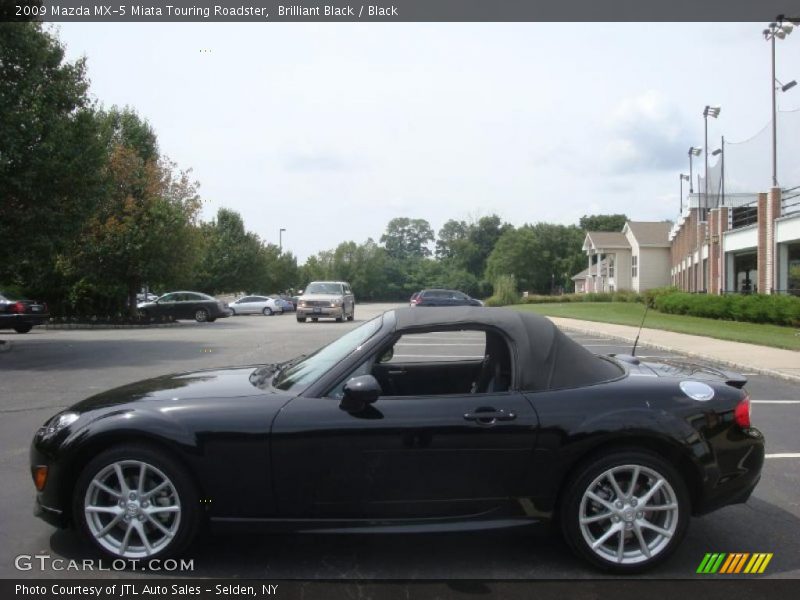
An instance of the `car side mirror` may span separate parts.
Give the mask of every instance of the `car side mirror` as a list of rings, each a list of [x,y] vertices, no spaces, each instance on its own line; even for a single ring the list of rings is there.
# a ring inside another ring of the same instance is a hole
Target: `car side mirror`
[[[378,363],[380,364],[389,362],[393,357],[394,353],[394,345],[383,352],[378,359]]]
[[[354,413],[359,412],[369,405],[375,403],[381,394],[382,390],[379,383],[375,377],[371,375],[365,375],[352,378],[344,384],[343,395],[339,408],[348,412]]]

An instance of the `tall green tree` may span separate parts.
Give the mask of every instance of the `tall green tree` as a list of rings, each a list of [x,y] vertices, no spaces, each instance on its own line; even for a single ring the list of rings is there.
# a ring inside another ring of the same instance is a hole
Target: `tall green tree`
[[[0,237],[4,247],[13,253],[14,260],[0,260],[0,282],[16,285],[54,302],[64,291],[65,282],[56,267],[56,260],[77,238],[103,193],[107,147],[102,130],[103,126],[87,93],[88,83],[84,59],[66,62],[62,44],[39,23],[0,23]]]
[[[388,223],[386,231],[380,240],[384,245],[390,257],[401,260],[426,257],[432,254],[427,245],[435,240],[434,233],[428,221],[421,219],[411,219],[403,217],[393,219]]]
[[[601,214],[597,215],[585,215],[579,219],[579,228],[584,231],[593,231],[620,232],[628,220],[627,216],[623,214]]]
[[[487,277],[492,281],[503,275],[510,275],[515,277],[521,290],[545,294],[554,292],[567,287],[577,258],[581,255],[582,232],[574,226],[567,226],[545,223],[539,223],[509,230],[499,239],[487,262]]]

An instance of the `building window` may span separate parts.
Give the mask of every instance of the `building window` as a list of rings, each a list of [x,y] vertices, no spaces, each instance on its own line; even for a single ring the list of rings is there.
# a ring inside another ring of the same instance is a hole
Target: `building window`
[[[615,272],[615,255],[609,256],[607,270],[608,268],[608,277],[610,278],[614,278]]]
[[[631,276],[634,278],[638,277],[638,255],[633,255],[631,258]]]

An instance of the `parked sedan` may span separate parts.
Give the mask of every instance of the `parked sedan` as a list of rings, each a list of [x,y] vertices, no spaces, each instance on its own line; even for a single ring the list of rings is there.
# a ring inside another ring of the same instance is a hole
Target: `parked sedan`
[[[441,307],[464,306],[484,306],[480,300],[472,298],[466,294],[457,290],[435,289],[425,289],[415,294],[410,298],[410,306],[436,306]]]
[[[46,304],[24,299],[14,299],[0,291],[0,329],[13,329],[18,333],[22,334],[27,333],[36,325],[40,325],[46,322],[49,317]]]
[[[176,320],[193,319],[199,322],[212,322],[219,318],[231,316],[227,304],[211,296],[199,292],[182,291],[165,294],[154,301],[138,304],[139,311],[143,316],[151,318],[170,318]]]
[[[217,528],[353,532],[477,530],[556,520],[575,553],[599,568],[629,574],[666,560],[684,538],[691,515],[746,501],[759,480],[764,458],[764,438],[751,424],[749,398],[740,375],[694,365],[670,362],[643,362],[631,356],[599,356],[582,347],[541,316],[500,308],[455,307],[449,312],[399,308],[372,319],[310,355],[275,364],[205,370],[150,379],[93,396],[52,417],[35,433],[30,455],[38,515],[55,526],[75,525],[102,551],[115,558],[151,558],[181,552],[207,523]],[[465,340],[472,352],[462,358],[404,354],[413,337],[439,333]],[[743,530],[758,524],[756,513],[751,523],[739,523]]]
[[[266,316],[283,313],[284,309],[273,297],[252,295],[240,298],[229,304],[229,308],[233,315],[258,314],[262,314]]]

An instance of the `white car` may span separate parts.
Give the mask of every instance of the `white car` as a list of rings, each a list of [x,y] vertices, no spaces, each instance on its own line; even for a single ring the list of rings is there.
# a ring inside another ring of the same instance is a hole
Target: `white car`
[[[240,298],[229,304],[228,308],[232,311],[232,315],[261,314],[268,316],[275,314],[282,314],[283,310],[276,300],[267,296],[253,295]]]

